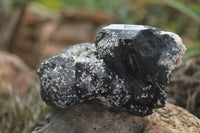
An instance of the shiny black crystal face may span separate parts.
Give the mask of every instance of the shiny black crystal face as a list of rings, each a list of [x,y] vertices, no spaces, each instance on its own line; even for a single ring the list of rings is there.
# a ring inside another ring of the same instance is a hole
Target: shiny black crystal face
[[[41,95],[43,100],[49,105],[56,108],[68,109],[75,104],[81,103],[100,98],[102,97],[106,99],[111,106],[122,109],[125,109],[136,115],[145,116],[151,114],[153,109],[163,107],[167,96],[164,90],[164,86],[169,82],[173,69],[176,67],[178,59],[183,48],[183,44],[178,42],[174,34],[170,34],[162,31],[156,28],[138,25],[110,25],[100,30],[97,34],[95,44],[85,43],[75,45],[64,50],[43,62],[38,70],[38,74],[41,82]]]
[[[172,72],[170,65],[176,66],[177,60],[178,55],[181,49],[181,47],[177,45],[174,39],[170,36],[166,34],[162,35],[160,30],[156,28],[150,27],[145,27],[144,29],[136,30],[128,30],[124,31],[120,29],[119,30],[107,29],[102,29],[97,35],[95,43],[97,47],[97,51],[99,51],[99,57],[103,59],[108,67],[116,73],[122,77],[127,77],[136,78],[144,81],[145,82],[149,83],[149,82],[157,84],[165,85],[169,83]],[[103,54],[101,52],[108,52],[105,50],[98,50],[103,48],[110,49],[109,53]],[[170,64],[165,64],[161,62],[165,60],[171,60]],[[100,46],[104,44],[104,47]],[[175,57],[176,59],[170,59]]]

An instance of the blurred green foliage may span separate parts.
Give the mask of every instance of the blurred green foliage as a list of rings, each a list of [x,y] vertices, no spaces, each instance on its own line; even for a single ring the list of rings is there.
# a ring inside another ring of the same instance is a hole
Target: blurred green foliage
[[[3,133],[30,133],[35,127],[44,125],[44,121],[42,121],[42,119],[49,109],[42,101],[40,97],[39,88],[40,86],[38,81],[37,80],[33,80],[32,85],[28,88],[26,93],[22,95],[19,94],[15,92],[14,93],[12,88],[7,88],[7,89],[0,92],[0,132]]]
[[[197,42],[195,43],[189,47],[188,47],[186,52],[183,58],[184,61],[192,58],[196,58],[200,57],[200,42]]]
[[[85,8],[91,11],[100,10],[105,10],[112,13],[116,16],[116,23],[135,24],[139,24],[155,26],[160,28],[164,30],[168,30],[177,33],[183,37],[186,37],[192,40],[199,41],[190,47],[189,47],[183,59],[195,58],[200,56],[200,42],[199,44],[200,36],[200,1],[196,0],[56,0],[58,1],[51,0],[47,1],[43,0],[32,0],[39,2],[52,9],[59,9],[66,6],[81,9]]]
[[[134,10],[136,11],[142,9],[147,6],[149,5],[153,5],[154,10],[156,10],[156,6],[159,6],[167,8],[165,12],[162,12],[162,15],[159,16],[159,18],[164,18],[168,16],[168,20],[167,18],[164,23],[162,20],[160,24],[161,28],[163,24],[165,24],[172,28],[170,29],[180,33],[183,32],[190,33],[189,36],[195,39],[199,39],[200,37],[200,5],[190,2],[183,2],[183,0],[141,0],[134,5]]]
[[[51,9],[58,10],[66,6],[81,9],[85,8],[91,11],[100,10],[104,10],[108,11],[112,13],[116,16],[116,23],[137,24],[149,25],[158,27],[162,29],[167,30],[173,31],[181,35],[187,36],[192,39],[200,39],[200,2],[193,0],[188,1],[180,0],[56,0],[58,1],[52,0],[32,0],[30,1],[39,2]]]
[[[86,9],[92,12],[99,10],[104,10],[110,12],[116,16],[116,23],[135,24],[149,25],[153,26],[158,27],[164,30],[168,30],[177,33],[183,37],[188,39],[188,38],[194,42],[195,41],[194,45],[189,46],[187,51],[184,57],[186,59],[192,58],[200,56],[200,16],[200,0],[47,0],[26,0],[32,2],[37,2],[47,7],[52,10],[59,10],[66,7],[69,8]],[[16,7],[20,5],[23,0],[13,0],[13,6]]]
[[[63,4],[62,0],[31,0],[32,2],[36,2],[40,3],[45,6],[49,8],[50,9],[55,10],[59,10],[62,6],[64,3]]]

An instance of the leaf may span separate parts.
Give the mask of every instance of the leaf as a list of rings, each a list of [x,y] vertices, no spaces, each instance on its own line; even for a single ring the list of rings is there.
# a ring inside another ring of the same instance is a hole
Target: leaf
[[[200,6],[198,5],[196,5],[192,3],[185,4],[185,3],[179,0],[141,0],[139,1],[134,3],[133,7],[135,11],[139,10],[146,6],[150,4],[155,4],[165,6],[167,6],[176,10],[188,16],[189,17],[190,17],[194,20],[199,24],[200,24]]]
[[[161,0],[164,2],[162,3],[177,10],[183,13],[189,17],[190,17],[198,23],[200,24],[200,5],[198,8],[192,4],[188,3],[188,5],[184,4],[182,1],[178,0]]]

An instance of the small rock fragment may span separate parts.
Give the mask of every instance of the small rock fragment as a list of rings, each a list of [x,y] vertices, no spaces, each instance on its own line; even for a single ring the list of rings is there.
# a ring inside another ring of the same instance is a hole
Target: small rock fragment
[[[165,101],[167,96],[164,90],[164,86],[169,83],[173,70],[180,64],[182,56],[185,50],[185,48],[179,36],[173,33],[161,31],[161,30],[153,27],[138,25],[110,25],[103,28],[97,33],[95,44],[86,43],[75,45],[64,50],[43,62],[38,70],[38,74],[41,82],[41,94],[42,98],[47,104],[56,108],[61,108],[66,109],[71,107],[76,104],[104,97],[111,106],[121,109],[125,109],[136,115],[145,116],[151,114],[153,108],[159,108],[165,106]]]

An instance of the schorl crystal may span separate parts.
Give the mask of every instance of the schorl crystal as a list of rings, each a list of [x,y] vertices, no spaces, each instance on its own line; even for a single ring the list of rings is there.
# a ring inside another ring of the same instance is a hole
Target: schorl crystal
[[[109,104],[116,108],[125,109],[136,115],[145,116],[151,114],[153,109],[165,106],[165,102],[167,96],[163,87],[169,83],[173,70],[180,65],[182,57],[186,49],[182,42],[181,38],[176,34],[169,32],[165,32],[159,29],[153,27],[138,25],[120,25],[114,24],[103,28],[97,33],[95,43],[96,44],[84,43],[72,46],[64,50],[43,62],[38,70],[38,74],[41,82],[41,95],[43,100],[49,105],[56,108],[68,109],[75,104],[97,99],[105,98]]]

